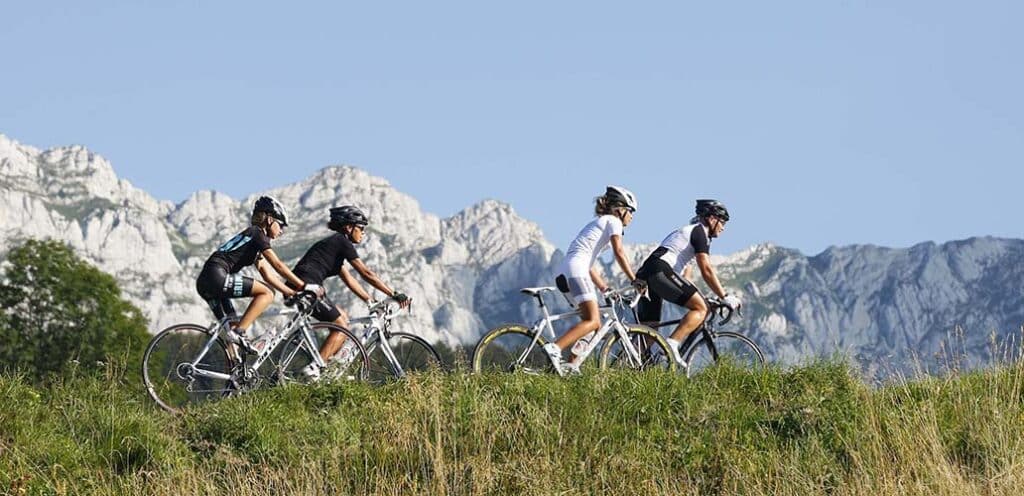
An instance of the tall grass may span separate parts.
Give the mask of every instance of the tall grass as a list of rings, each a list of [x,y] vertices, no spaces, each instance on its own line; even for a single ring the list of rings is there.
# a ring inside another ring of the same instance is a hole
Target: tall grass
[[[869,388],[842,362],[822,362],[801,367],[748,372],[719,367],[694,380],[663,374],[607,373],[562,380],[556,377],[431,374],[376,389],[359,383],[280,388],[200,406],[177,418],[156,409],[121,371],[102,376],[71,376],[43,388],[18,377],[0,377],[0,491],[15,494],[520,494],[604,493],[620,494],[1016,494],[1024,481],[1024,415],[1022,383],[1024,366],[1017,365]]]

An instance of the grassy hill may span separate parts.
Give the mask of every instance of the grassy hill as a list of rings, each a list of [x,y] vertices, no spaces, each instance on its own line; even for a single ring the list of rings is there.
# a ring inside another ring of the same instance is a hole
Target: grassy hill
[[[1017,494],[1024,480],[1024,364],[873,388],[863,384],[845,364],[828,362],[785,370],[773,369],[752,373],[720,368],[694,380],[662,374],[609,373],[575,378],[434,374],[379,388],[356,384],[280,388],[203,406],[177,418],[158,410],[122,371],[67,376],[43,388],[17,377],[0,377],[0,493],[23,494],[585,494]]]

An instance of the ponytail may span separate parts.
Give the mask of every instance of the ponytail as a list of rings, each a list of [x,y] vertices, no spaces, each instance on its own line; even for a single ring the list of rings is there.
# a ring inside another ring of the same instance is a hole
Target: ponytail
[[[269,217],[268,213],[263,211],[253,212],[251,219],[251,225],[263,228],[265,225]]]
[[[344,234],[343,228],[344,224],[340,220],[336,219],[332,219],[328,222],[327,227],[332,231]]]

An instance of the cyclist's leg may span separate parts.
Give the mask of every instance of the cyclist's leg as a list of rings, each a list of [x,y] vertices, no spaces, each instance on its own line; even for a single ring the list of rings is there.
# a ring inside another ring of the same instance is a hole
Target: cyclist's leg
[[[638,323],[657,329],[656,328],[661,319],[663,302],[664,300],[661,295],[653,290],[648,289],[647,297],[640,299],[637,308]],[[650,285],[649,278],[647,278],[648,285]]]
[[[563,350],[571,346],[580,338],[599,329],[600,325],[600,314],[597,301],[597,295],[592,281],[587,277],[567,277],[560,275],[556,282],[560,290],[568,289],[572,300],[580,310],[582,320],[557,339],[554,344]]]
[[[653,303],[655,297],[686,308],[687,312],[669,338],[680,342],[689,334],[699,327],[707,313],[707,306],[702,296],[694,285],[681,277],[666,263],[656,263],[646,279]],[[661,304],[656,307],[658,314],[654,313],[654,307],[642,308],[638,311],[642,324],[648,320],[660,319]]]
[[[340,307],[336,305],[325,296],[319,300],[312,314],[313,317],[320,321],[333,323],[343,328],[348,328],[348,316]],[[325,340],[320,349],[320,356],[326,362],[341,349],[347,339],[346,335],[340,332],[331,332]]]
[[[241,288],[234,291],[234,297],[238,297],[253,296],[240,321],[237,326],[238,329],[244,330],[248,330],[259,316],[266,310],[273,301],[274,297],[274,293],[272,289],[261,281],[256,281],[249,277],[232,274],[229,280],[233,279],[234,287]]]
[[[232,296],[227,279],[229,274],[223,269],[214,265],[206,265],[197,279],[195,287],[198,294],[208,305],[218,321],[229,315],[233,317],[238,317],[235,309],[230,300]]]
[[[706,317],[708,310],[707,305],[703,297],[697,292],[692,295],[683,306],[689,310],[674,331],[671,337],[676,340],[681,342],[683,340],[703,323]]]

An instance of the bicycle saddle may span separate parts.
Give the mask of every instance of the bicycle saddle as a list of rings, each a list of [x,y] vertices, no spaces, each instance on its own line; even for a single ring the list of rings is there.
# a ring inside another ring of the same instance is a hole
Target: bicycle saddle
[[[550,291],[554,291],[558,288],[552,287],[532,287],[528,288],[521,288],[521,293],[533,296],[536,296],[544,292]]]

